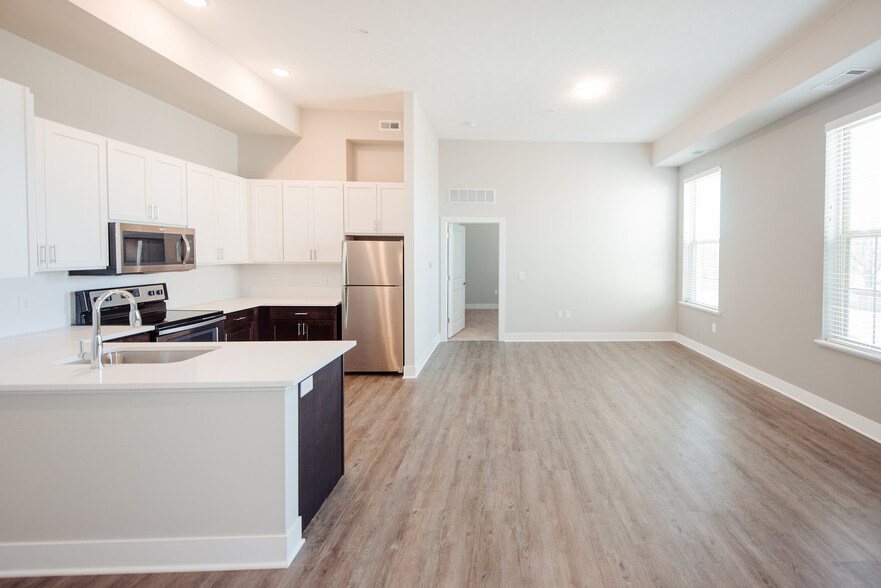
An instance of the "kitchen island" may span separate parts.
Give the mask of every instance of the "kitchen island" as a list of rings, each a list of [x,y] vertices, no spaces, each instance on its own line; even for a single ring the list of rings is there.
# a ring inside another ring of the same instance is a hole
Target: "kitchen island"
[[[0,576],[287,567],[303,543],[299,509],[301,400],[326,394],[342,395],[342,354],[355,345],[350,341],[219,343],[105,343],[105,352],[114,350],[155,352],[162,349],[204,353],[175,363],[137,363],[108,366],[99,371],[75,362],[77,332],[54,336],[40,334],[0,341],[0,416]]]

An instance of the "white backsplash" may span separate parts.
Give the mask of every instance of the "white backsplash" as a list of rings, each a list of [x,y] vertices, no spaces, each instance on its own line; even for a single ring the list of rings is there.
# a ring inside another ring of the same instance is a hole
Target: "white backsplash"
[[[4,337],[58,328],[70,325],[73,319],[72,292],[85,289],[135,285],[160,282],[167,284],[170,298],[168,303],[170,307],[180,307],[233,298],[241,296],[240,266],[204,266],[190,272],[173,272],[143,275],[113,276],[83,276],[69,277],[66,272],[42,272],[33,277],[12,279],[0,279],[0,337]]]
[[[241,296],[246,297],[341,297],[341,264],[287,264],[285,265],[253,265],[241,266],[240,272],[241,288]]]

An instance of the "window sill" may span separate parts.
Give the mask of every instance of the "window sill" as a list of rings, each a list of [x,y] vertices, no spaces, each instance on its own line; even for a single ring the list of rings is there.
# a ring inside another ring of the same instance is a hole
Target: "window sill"
[[[721,316],[719,311],[716,309],[687,302],[683,301],[679,301],[679,305],[690,308],[698,310],[717,316]]]
[[[881,362],[881,353],[876,352],[873,350],[834,341],[820,339],[815,341],[818,345],[867,359],[878,362]]]

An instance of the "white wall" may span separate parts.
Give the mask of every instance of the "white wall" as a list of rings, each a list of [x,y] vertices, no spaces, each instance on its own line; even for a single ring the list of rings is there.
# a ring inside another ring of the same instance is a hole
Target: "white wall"
[[[439,228],[440,224],[438,194],[438,138],[414,94],[406,94],[405,99],[405,132],[409,133],[405,146],[405,193],[413,198],[407,198],[405,204],[405,332],[410,334],[405,342],[405,376],[417,376],[440,340],[440,305]]]
[[[264,264],[239,266],[239,274],[241,295],[247,297],[271,297],[339,298],[341,294],[341,264],[284,264],[280,265]]]
[[[498,282],[499,270],[499,226],[495,224],[465,224],[466,238],[466,267],[465,278],[467,283],[465,301],[466,307],[485,308],[489,305],[497,306],[499,297],[496,291],[499,286]]]
[[[440,145],[440,215],[455,217],[504,217],[506,221],[506,335],[508,339],[668,338],[674,327],[677,171],[651,167],[650,146],[641,144],[603,144],[466,141],[441,140]],[[448,203],[448,188],[496,188],[497,204]],[[556,310],[571,310],[571,320],[555,318]],[[526,280],[518,280],[518,272],[525,272]]]
[[[237,136],[232,133],[30,42],[0,29],[0,77],[30,87],[35,97],[35,114],[41,117],[231,173],[237,172]]]
[[[881,76],[877,75],[682,167],[681,178],[714,166],[722,166],[722,197],[720,262],[720,317],[685,307],[679,307],[677,329],[680,334],[881,424],[881,364],[821,347],[813,341],[821,336],[822,277],[824,216],[825,124],[881,100]],[[717,323],[717,333],[711,333],[712,322]]]

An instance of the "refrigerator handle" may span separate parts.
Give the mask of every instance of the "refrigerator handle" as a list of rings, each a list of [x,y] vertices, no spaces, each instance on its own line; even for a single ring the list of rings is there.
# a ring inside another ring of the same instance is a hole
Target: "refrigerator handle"
[[[343,302],[342,300],[343,308],[343,324],[342,329],[345,331],[347,328],[348,306],[347,298],[348,296],[348,286],[343,286],[342,292],[343,294]]]
[[[341,265],[342,269],[342,282],[343,286],[348,285],[348,275],[347,252],[347,245],[346,241],[343,241],[342,246],[342,261]]]

